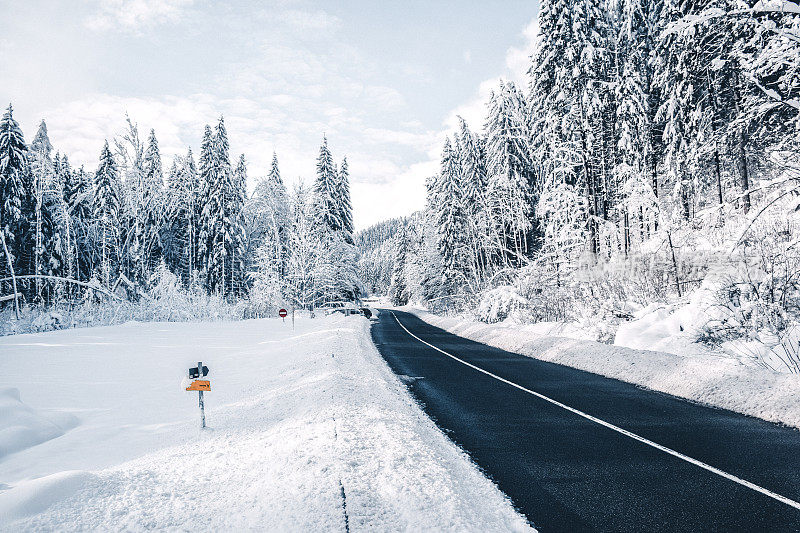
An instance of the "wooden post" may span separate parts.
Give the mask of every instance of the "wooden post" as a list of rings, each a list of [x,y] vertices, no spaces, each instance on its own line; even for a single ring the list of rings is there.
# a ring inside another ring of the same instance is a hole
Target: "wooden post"
[[[20,321],[19,304],[19,297],[17,289],[16,279],[12,259],[7,247],[3,229],[0,227],[0,241],[1,241],[10,272],[12,281],[14,305],[16,319]]]
[[[199,395],[199,404],[201,416],[201,428],[206,428],[206,422],[204,410],[204,403],[203,390],[198,391]],[[203,377],[203,367],[202,362],[198,362],[198,367],[199,377]]]

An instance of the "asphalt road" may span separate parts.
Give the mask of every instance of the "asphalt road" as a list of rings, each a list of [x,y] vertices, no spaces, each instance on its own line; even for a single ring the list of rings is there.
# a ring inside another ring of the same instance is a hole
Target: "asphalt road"
[[[516,507],[541,531],[800,531],[800,511],[790,505],[800,501],[800,431],[720,409],[711,408],[598,375],[500,350],[447,333],[407,313],[381,310],[380,318],[372,327],[373,340],[392,370],[402,379],[427,413],[510,498]],[[456,360],[415,339],[411,334],[461,360]],[[691,460],[719,470],[711,472]],[[748,487],[730,477],[754,484]],[[608,424],[635,435],[623,434]]]

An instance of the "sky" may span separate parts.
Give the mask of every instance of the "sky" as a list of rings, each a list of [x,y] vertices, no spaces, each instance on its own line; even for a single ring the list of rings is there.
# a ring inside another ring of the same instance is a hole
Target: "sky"
[[[424,206],[424,179],[436,172],[443,139],[462,115],[475,130],[482,126],[489,92],[501,77],[523,83],[535,35],[536,0],[389,1],[237,0],[0,0],[0,106],[10,103],[28,141],[32,139],[40,120],[45,119],[54,148],[68,155],[72,164],[95,168],[103,141],[123,133],[126,113],[138,126],[143,139],[153,127],[160,145],[165,169],[190,146],[197,155],[204,125],[225,117],[233,160],[244,152],[251,182],[265,174],[275,150],[283,177],[289,187],[299,179],[313,180],[318,149],[324,134],[337,161],[346,155],[350,171],[355,224],[358,229],[391,217],[409,214]]]

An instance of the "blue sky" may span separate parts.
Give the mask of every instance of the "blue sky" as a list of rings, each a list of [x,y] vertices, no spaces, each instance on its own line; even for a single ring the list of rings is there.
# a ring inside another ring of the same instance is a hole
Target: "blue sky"
[[[251,179],[263,174],[275,149],[286,182],[313,178],[316,153],[324,132],[337,158],[347,155],[350,164],[356,225],[361,228],[385,218],[410,213],[424,204],[424,179],[435,171],[442,139],[460,113],[476,128],[483,121],[483,101],[499,76],[522,81],[534,38],[536,1],[364,1],[324,2],[297,0],[213,2],[209,0],[0,0],[0,103],[12,102],[27,139],[32,138],[39,120],[45,117],[55,148],[67,153],[73,162],[94,168],[103,140],[121,132],[126,111],[144,133],[155,127],[167,168],[174,153],[184,153],[189,144],[197,151],[204,124],[225,115],[234,158],[243,153],[248,157]]]

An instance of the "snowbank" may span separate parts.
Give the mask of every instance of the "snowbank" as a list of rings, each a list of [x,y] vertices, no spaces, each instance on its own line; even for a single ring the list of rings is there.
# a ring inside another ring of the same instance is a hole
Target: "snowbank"
[[[279,320],[255,320],[227,323],[139,323],[0,338],[0,387],[13,384],[31,404],[43,408],[57,407],[79,414],[82,425],[60,437],[9,455],[0,465],[0,495],[0,530],[253,530],[343,530],[346,519],[351,530],[522,530],[528,527],[507,499],[435,425],[419,408],[373,347],[367,320],[357,317],[298,318],[295,329]],[[182,375],[199,360],[209,366],[213,392],[205,393],[209,430],[200,431],[196,394],[181,389]]]
[[[800,375],[776,373],[766,369],[744,365],[729,357],[679,355],[604,344],[592,341],[549,336],[541,333],[541,328],[535,325],[487,324],[457,318],[443,317],[415,308],[404,308],[432,325],[470,339],[513,352],[611,377],[677,396],[800,428]]]
[[[0,461],[7,455],[58,437],[78,425],[78,419],[68,413],[48,412],[31,408],[20,400],[20,394],[18,389],[9,387],[0,389]]]

